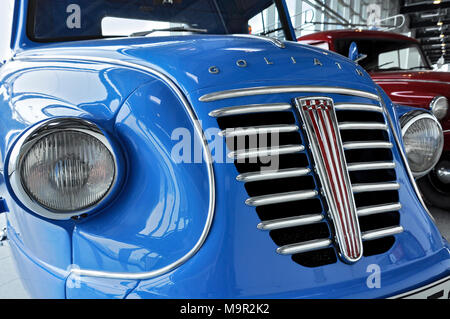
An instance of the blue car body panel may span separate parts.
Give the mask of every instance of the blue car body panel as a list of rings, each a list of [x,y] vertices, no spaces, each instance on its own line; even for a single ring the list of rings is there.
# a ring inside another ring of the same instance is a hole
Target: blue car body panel
[[[143,272],[165,267],[187,254],[200,237],[207,219],[209,186],[207,172],[204,165],[196,163],[173,163],[171,154],[176,142],[171,136],[178,129],[195,139],[195,134],[189,128],[192,124],[179,102],[164,83],[154,81],[139,88],[127,100],[117,115],[115,129],[116,135],[128,157],[128,167],[127,180],[123,186],[125,190],[115,200],[114,208],[77,225],[73,235],[73,253],[74,263],[85,269],[101,269],[114,272]],[[200,141],[193,141],[198,146]]]
[[[397,235],[395,245],[386,253],[364,258],[352,265],[340,262],[316,268],[303,267],[293,262],[290,257],[276,254],[276,246],[267,233],[256,228],[260,221],[253,208],[244,204],[248,196],[242,183],[236,181],[237,171],[233,163],[214,163],[215,201],[214,220],[207,239],[199,251],[182,265],[157,277],[145,279],[117,279],[77,276],[69,271],[74,268],[123,273],[143,273],[160,269],[179,259],[193,248],[204,229],[207,217],[210,191],[205,163],[176,163],[170,158],[173,149],[186,135],[194,145],[200,143],[192,122],[172,88],[159,77],[144,71],[139,66],[155,69],[174,81],[189,101],[203,128],[218,132],[217,120],[208,115],[211,111],[222,107],[260,103],[288,102],[308,94],[296,93],[242,97],[212,102],[200,102],[199,98],[207,93],[249,87],[296,85],[336,86],[378,93],[377,87],[366,73],[349,60],[333,53],[289,42],[283,50],[268,41],[237,36],[194,36],[92,40],[49,45],[28,43],[22,25],[17,23],[13,44],[18,53],[14,60],[0,68],[0,151],[2,163],[8,163],[8,156],[18,137],[31,127],[46,119],[58,117],[80,117],[96,123],[108,135],[123,158],[121,167],[122,181],[113,200],[83,220],[54,221],[38,216],[24,207],[10,189],[6,166],[1,180],[0,191],[8,206],[8,233],[20,271],[30,277],[28,288],[33,297],[50,298],[375,298],[392,296],[427,284],[450,274],[450,255],[448,245],[419,201],[407,174],[398,149],[393,149],[397,178],[401,185],[399,200],[402,204],[399,220],[405,231]],[[381,267],[381,289],[367,288],[368,267],[372,263]],[[336,102],[366,103],[368,99],[327,93]],[[398,119],[405,110],[395,108],[383,92],[382,97],[392,118]],[[247,60],[247,68],[239,67],[235,62],[241,59]],[[215,152],[226,152],[225,144],[218,143]],[[220,70],[216,75],[208,71],[212,65]],[[394,128],[401,137],[399,123],[395,120]],[[24,15],[17,5],[16,16]],[[137,66],[121,65],[121,60]],[[314,59],[319,59],[322,65],[314,65]],[[292,111],[298,123],[299,115]]]

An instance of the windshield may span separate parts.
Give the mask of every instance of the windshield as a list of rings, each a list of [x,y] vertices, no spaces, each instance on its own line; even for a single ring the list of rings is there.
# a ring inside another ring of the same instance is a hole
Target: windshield
[[[233,34],[246,34],[251,33],[249,23],[251,19],[270,7],[276,7],[273,0],[57,0],[30,0],[27,33],[31,40],[41,42],[89,39],[113,36],[164,35],[171,35],[180,33]]]
[[[358,63],[368,71],[378,71],[376,72],[389,71],[418,70],[423,69],[431,69],[420,47],[417,43],[409,41],[402,41],[386,39],[374,39],[366,40],[342,39],[335,42],[336,51],[343,55],[348,56],[350,45],[352,41],[357,43],[359,53],[368,56],[360,61]]]

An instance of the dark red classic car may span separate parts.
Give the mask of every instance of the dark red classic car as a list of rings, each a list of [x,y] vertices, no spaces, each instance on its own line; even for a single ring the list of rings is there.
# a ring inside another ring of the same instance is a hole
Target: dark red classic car
[[[450,118],[448,110],[450,97],[450,72],[438,72],[433,70],[418,41],[413,38],[390,32],[363,30],[335,30],[311,34],[299,38],[298,42],[330,50],[352,58],[368,71],[374,81],[384,89],[395,104],[413,106],[431,110],[440,121],[444,131],[444,151],[441,158],[433,170],[427,175],[419,179],[418,182],[423,194],[429,203],[442,208],[450,209]]]

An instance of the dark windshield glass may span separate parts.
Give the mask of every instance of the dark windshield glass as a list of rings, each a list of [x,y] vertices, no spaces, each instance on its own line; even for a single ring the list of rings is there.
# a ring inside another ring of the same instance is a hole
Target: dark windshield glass
[[[340,39],[335,41],[335,47],[337,52],[343,55],[348,56],[350,44],[353,42],[357,43],[359,53],[368,56],[360,61],[358,63],[368,71],[392,71],[411,70],[430,69],[429,64],[424,55],[419,45],[413,42],[384,39]]]
[[[132,32],[147,31],[166,29],[182,28],[192,33],[225,34],[241,34],[249,33],[248,20],[272,4],[274,0],[56,0],[30,0],[30,4],[28,20],[28,34],[31,39],[37,41],[51,41],[81,39],[98,38],[115,34],[123,36],[128,27]],[[105,32],[105,28],[110,29]]]

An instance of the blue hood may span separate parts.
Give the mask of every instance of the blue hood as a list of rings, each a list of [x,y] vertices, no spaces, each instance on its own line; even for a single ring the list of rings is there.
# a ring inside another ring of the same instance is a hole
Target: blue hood
[[[292,42],[285,42],[285,48],[281,48],[262,38],[243,36],[192,35],[194,36],[164,37],[143,37],[67,42],[45,46],[35,50],[24,51],[20,56],[39,55],[67,55],[80,57],[84,56],[108,58],[131,61],[143,65],[150,66],[164,73],[174,80],[184,90],[187,95],[197,90],[218,87],[228,87],[246,83],[256,84],[266,81],[283,83],[287,82],[299,84],[314,84],[319,85],[332,82],[334,86],[340,86],[363,89],[373,88],[374,84],[368,75],[352,61],[335,53]],[[216,67],[220,71],[214,75],[208,70],[212,67]],[[238,60],[245,60],[246,67],[236,65]],[[363,77],[356,72],[357,68],[364,72]]]

